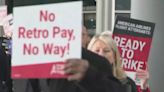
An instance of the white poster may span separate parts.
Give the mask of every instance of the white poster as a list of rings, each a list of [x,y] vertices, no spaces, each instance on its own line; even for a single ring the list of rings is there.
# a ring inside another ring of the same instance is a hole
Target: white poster
[[[81,58],[81,39],[82,7],[82,3],[81,1],[78,1],[74,2],[61,3],[51,4],[37,5],[29,6],[15,7],[14,10],[14,25],[13,40],[12,61],[12,77],[15,78],[59,78],[64,77],[64,74],[62,70],[64,62],[65,59],[70,58]]]

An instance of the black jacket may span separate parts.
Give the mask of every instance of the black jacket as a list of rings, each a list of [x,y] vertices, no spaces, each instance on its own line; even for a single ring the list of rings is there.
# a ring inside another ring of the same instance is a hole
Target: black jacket
[[[50,88],[50,92],[122,92],[121,89],[121,84],[117,79],[113,77],[112,73],[112,69],[111,66],[106,59],[85,49],[82,49],[82,58],[88,60],[90,64],[90,66],[88,70],[84,79],[79,82],[73,81],[70,82],[65,79],[50,79],[49,84]]]
[[[5,38],[0,37],[0,81],[5,81],[9,76],[8,77],[9,73],[10,67],[8,58],[5,52],[5,48],[2,46],[3,40]]]
[[[10,73],[11,67],[10,68],[11,65],[10,60],[10,56],[6,54],[5,49],[4,45],[3,47],[2,45],[4,38],[2,37],[0,37],[0,92],[13,92],[11,91],[12,89],[12,82],[10,77]]]
[[[122,87],[122,89],[126,92],[138,92],[137,89],[137,87],[135,83],[131,78],[127,77],[126,79],[122,80],[121,81],[123,89]]]

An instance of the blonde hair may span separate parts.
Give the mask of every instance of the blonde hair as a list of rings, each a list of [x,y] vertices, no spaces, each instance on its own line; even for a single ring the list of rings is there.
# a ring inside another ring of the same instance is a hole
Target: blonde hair
[[[94,44],[97,40],[101,40],[102,41],[108,45],[111,46],[112,49],[115,55],[115,60],[116,60],[113,64],[113,75],[117,78],[121,80],[121,79],[125,79],[127,77],[124,71],[121,66],[121,60],[119,51],[117,46],[115,42],[112,37],[112,33],[110,32],[106,32],[106,31],[102,33],[94,36],[91,40],[89,44],[88,45],[88,49],[91,50]]]

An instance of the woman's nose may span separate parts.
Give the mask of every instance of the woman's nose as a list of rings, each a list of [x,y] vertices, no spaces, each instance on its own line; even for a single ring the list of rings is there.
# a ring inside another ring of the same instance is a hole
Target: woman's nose
[[[98,54],[102,56],[104,56],[104,54],[103,50],[100,50]]]

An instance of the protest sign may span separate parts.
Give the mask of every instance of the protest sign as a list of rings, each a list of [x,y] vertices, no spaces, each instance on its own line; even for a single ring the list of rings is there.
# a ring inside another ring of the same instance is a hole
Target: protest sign
[[[66,77],[66,76],[63,71],[64,60],[68,59],[69,58],[81,58],[81,39],[82,7],[82,3],[81,1],[78,1],[74,2],[61,3],[51,4],[46,4],[38,5],[24,6],[14,7],[14,28],[12,40],[13,40],[12,45],[12,78],[61,78]]]
[[[147,67],[148,58],[151,46],[152,39],[155,25],[154,23],[144,21],[133,19],[122,17],[117,17],[114,28],[113,34],[113,38],[115,41],[119,49],[121,55],[122,65],[122,66],[126,72],[128,76],[132,78],[136,83],[139,86],[141,81],[137,79],[135,73],[136,75],[136,70],[145,70]]]

